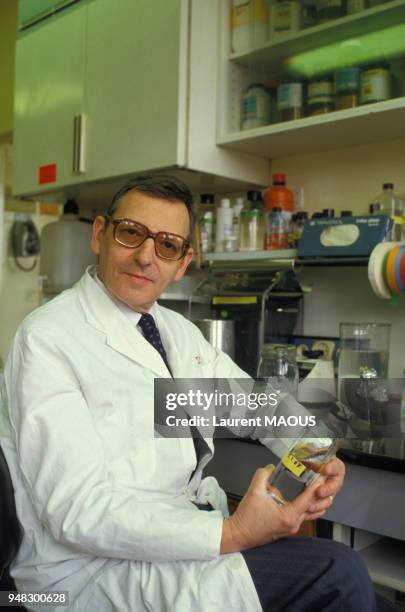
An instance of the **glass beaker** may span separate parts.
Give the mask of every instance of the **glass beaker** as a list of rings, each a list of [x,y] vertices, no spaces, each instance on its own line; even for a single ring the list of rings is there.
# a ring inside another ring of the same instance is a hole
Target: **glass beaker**
[[[294,345],[280,344],[264,344],[261,351],[260,359],[258,368],[257,377],[271,379],[271,384],[278,390],[289,393],[296,398],[298,391],[298,367],[296,361],[296,348]]]
[[[391,325],[388,323],[352,323],[340,323],[340,349],[338,365],[338,378],[359,378],[364,368],[374,370],[378,378],[387,378],[388,370],[390,335]]]
[[[361,410],[359,397],[360,385],[355,379],[366,378],[387,379],[389,354],[390,334],[391,325],[387,323],[340,323],[340,345],[338,365],[338,398],[342,405],[349,407],[351,411],[358,412],[361,418],[365,420],[365,415],[360,414]]]

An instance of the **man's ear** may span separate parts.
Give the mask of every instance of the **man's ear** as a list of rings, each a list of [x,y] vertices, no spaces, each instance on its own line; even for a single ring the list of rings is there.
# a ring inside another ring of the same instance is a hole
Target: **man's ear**
[[[184,275],[193,257],[194,252],[192,248],[193,247],[190,247],[187,252],[186,254],[181,261],[181,265],[177,271],[175,276],[173,280],[175,281],[179,281]]]
[[[92,231],[92,235],[90,245],[91,249],[95,255],[99,255],[101,248],[101,243],[103,239],[105,233],[106,225],[106,219],[102,216],[97,216],[93,222]]]

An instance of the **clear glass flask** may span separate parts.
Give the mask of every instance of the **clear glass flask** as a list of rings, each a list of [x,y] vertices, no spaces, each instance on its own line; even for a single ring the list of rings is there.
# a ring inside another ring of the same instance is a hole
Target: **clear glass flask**
[[[264,344],[261,351],[260,359],[258,368],[257,377],[270,379],[271,384],[276,389],[291,394],[295,399],[297,396],[299,375],[296,360],[296,348],[294,345],[282,344]]]

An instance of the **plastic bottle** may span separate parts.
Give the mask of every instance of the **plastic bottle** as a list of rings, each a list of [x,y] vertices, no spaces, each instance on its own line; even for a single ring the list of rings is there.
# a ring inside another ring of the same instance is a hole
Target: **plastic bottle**
[[[286,175],[283,173],[275,173],[273,176],[273,185],[266,190],[264,196],[264,206],[265,210],[270,210],[275,206],[280,206],[284,211],[292,213],[294,210],[294,199],[293,192],[286,187]]]
[[[41,237],[40,272],[40,276],[44,277],[43,282],[43,293],[47,295],[54,295],[72,286],[83,274],[87,266],[96,263],[96,257],[91,251],[89,245],[92,229],[92,224],[78,219],[78,207],[75,201],[69,199],[64,206],[64,212],[58,221],[47,224],[42,230]]]
[[[294,193],[286,187],[286,175],[283,173],[277,173],[273,175],[273,185],[265,191],[264,198],[264,208],[265,212],[271,212],[276,207],[282,209],[282,215],[285,220],[287,225],[286,232],[288,235],[292,216],[294,209]],[[287,247],[278,247],[282,249]]]
[[[200,194],[199,216],[199,220],[201,240],[201,247],[203,253],[211,252],[214,248],[215,222],[215,198],[214,194],[208,193]]]
[[[393,183],[384,183],[382,192],[372,200],[373,204],[379,204],[381,207],[381,212],[388,215],[393,219],[394,223],[393,225],[391,239],[395,241],[400,241],[402,236],[402,219],[404,212],[404,207],[403,202],[394,192],[394,187]]]
[[[224,198],[220,201],[220,205],[217,209],[216,218],[215,249],[216,252],[224,252],[227,239],[233,236],[233,211],[230,205],[230,199]]]
[[[267,227],[265,248],[267,250],[288,249],[289,224],[283,215],[281,207],[274,207],[270,213],[266,212]]]

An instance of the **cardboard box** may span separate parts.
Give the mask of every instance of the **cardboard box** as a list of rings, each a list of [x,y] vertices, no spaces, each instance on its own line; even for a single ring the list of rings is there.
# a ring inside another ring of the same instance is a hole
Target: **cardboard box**
[[[392,221],[388,215],[371,215],[367,216],[310,219],[305,222],[298,249],[298,258],[315,257],[359,257],[369,256],[376,245],[389,239],[392,226]]]

